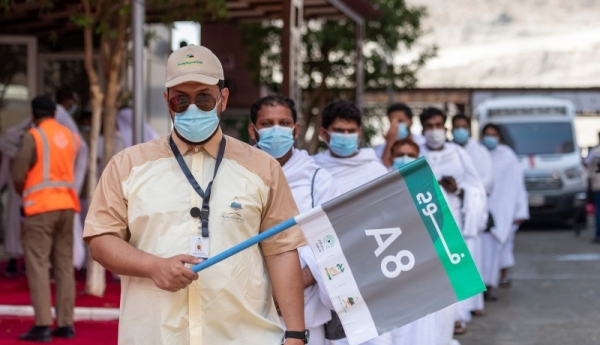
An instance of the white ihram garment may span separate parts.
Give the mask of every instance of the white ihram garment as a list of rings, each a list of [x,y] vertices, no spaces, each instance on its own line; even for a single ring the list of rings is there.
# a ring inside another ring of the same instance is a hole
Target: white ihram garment
[[[487,214],[487,206],[485,200],[485,191],[471,160],[465,150],[452,143],[446,143],[440,151],[433,151],[424,146],[421,149],[421,153],[427,160],[438,182],[444,176],[450,176],[455,179],[458,187],[464,189],[464,198],[463,202],[457,195],[446,193],[443,187],[441,190],[470,250],[477,245],[473,240],[484,222],[483,214]],[[454,322],[457,320],[467,322],[474,304],[470,299],[448,307],[416,321],[396,331],[394,344],[415,344],[448,345],[453,341]]]
[[[21,139],[25,132],[31,126],[31,122],[28,118],[17,125],[7,128],[5,134],[0,137],[0,153],[2,157],[0,168],[0,189],[7,188],[8,197],[7,201],[6,220],[4,228],[5,230],[5,250],[9,258],[15,259],[23,256],[20,238],[21,220],[21,210],[22,198],[15,190],[11,175],[11,161],[18,151]]]
[[[88,167],[88,148],[74,120],[65,108],[61,105],[57,103],[57,108],[55,116],[56,121],[70,130],[74,135],[78,136],[80,146],[76,158],[74,174],[74,183],[78,196],[81,192]],[[86,249],[83,240],[83,224],[80,213],[74,213],[73,232],[73,264],[75,268],[80,269],[84,265],[86,257]]]
[[[526,190],[524,184],[523,170],[515,153],[507,145],[499,145],[491,153],[494,170],[500,173],[494,175],[494,188],[489,197],[489,206],[494,219],[494,226],[491,231],[484,233],[482,238],[484,250],[483,278],[486,285],[496,287],[499,282],[499,271],[501,267],[501,261],[503,248],[508,245],[510,250],[509,242],[517,227],[514,226],[514,221],[528,219],[529,215]]]
[[[388,172],[384,165],[381,163],[374,150],[369,148],[361,148],[356,156],[345,158],[338,158],[331,156],[329,149],[322,153],[313,156],[315,163],[328,171],[334,178],[341,193],[345,193],[362,185]]]
[[[491,155],[486,147],[471,138],[470,138],[463,147],[471,159],[485,188],[486,193],[485,197],[487,203],[487,197],[491,192],[493,188],[494,176]],[[481,273],[483,266],[483,252],[482,235],[487,225],[487,216],[483,216],[482,220],[486,223],[480,224],[479,231],[476,235],[469,239],[467,242],[475,263]],[[484,310],[484,304],[483,293],[469,299],[472,310]],[[471,207],[465,203],[465,208]]]
[[[292,155],[282,168],[292,192],[300,213],[305,212],[333,198],[339,194],[337,186],[328,171],[318,166],[306,151],[294,149]],[[302,268],[308,266],[318,283],[304,289],[304,304],[305,326],[310,332],[310,345],[326,345],[324,324],[331,319],[331,309],[322,302],[322,298],[328,299],[327,291],[316,264],[316,260],[308,245],[298,248]]]
[[[329,150],[317,155],[313,156],[316,164],[327,170],[333,177],[341,191],[341,193],[345,193],[389,172],[380,161],[373,149],[366,148],[362,148],[356,156],[345,158],[338,158],[332,157]],[[392,334],[389,332],[364,343],[366,345],[392,345]],[[346,338],[338,340],[329,340],[326,344],[333,345],[347,345],[348,342]],[[329,302],[329,306],[333,311],[333,306]]]
[[[483,184],[488,195],[490,194],[493,188],[494,176],[491,154],[487,148],[478,142],[470,138],[463,147],[468,154],[474,164],[476,170]]]
[[[133,145],[133,130],[132,132],[133,124],[133,117],[132,108],[127,107],[119,110],[117,114],[117,123],[118,131],[120,138],[121,147],[117,147],[116,152],[118,152],[124,149]],[[143,126],[143,134],[144,136],[142,142],[147,142],[154,139],[160,137],[148,123],[144,121]]]

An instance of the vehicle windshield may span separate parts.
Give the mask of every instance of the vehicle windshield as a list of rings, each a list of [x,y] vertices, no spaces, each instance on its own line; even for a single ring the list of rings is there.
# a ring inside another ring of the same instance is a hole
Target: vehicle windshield
[[[552,122],[548,123],[530,122],[524,123],[513,123],[501,124],[505,144],[509,146],[519,155],[561,154],[575,152],[575,147],[573,133],[572,124],[568,122]]]

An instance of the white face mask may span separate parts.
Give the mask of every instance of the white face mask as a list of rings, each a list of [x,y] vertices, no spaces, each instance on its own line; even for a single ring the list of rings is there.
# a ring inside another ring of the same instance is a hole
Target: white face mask
[[[437,149],[441,148],[444,144],[446,140],[446,136],[445,129],[434,129],[430,130],[426,130],[424,134],[426,143],[427,146],[433,149]]]

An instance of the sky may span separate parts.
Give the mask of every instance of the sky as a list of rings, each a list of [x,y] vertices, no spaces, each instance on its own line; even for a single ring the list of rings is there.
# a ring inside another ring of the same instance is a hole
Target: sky
[[[174,29],[172,29],[172,50],[177,50],[181,41],[185,40],[189,44],[200,45],[200,24],[196,22],[176,22],[174,25]]]

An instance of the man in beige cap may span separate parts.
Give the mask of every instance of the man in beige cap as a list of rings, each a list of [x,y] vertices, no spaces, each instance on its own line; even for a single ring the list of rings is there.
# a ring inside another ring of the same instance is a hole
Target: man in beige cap
[[[175,51],[168,60],[165,98],[174,127],[171,135],[126,149],[113,157],[104,171],[92,201],[85,225],[84,237],[95,259],[108,269],[123,276],[119,336],[119,344],[281,344],[284,337],[272,295],[276,298],[289,332],[285,333],[285,345],[303,344],[308,341],[304,330],[302,277],[296,248],[306,243],[298,228],[290,229],[196,274],[185,264],[196,264],[237,244],[297,214],[296,206],[280,165],[267,154],[222,133],[219,124],[220,116],[226,108],[229,92],[223,85],[224,78],[222,66],[217,57],[205,47],[190,45]]]

